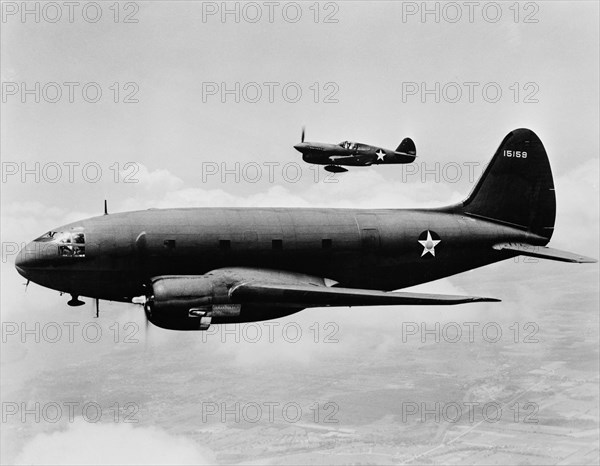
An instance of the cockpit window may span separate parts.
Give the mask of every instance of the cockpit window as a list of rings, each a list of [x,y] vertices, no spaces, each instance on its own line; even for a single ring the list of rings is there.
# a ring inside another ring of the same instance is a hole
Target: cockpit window
[[[34,240],[36,242],[47,242],[52,241],[54,240],[54,236],[58,233],[54,231],[50,231],[39,237]]]
[[[339,145],[345,149],[354,150],[357,146],[357,144],[353,142],[345,141],[344,141],[339,144]]]
[[[73,233],[72,236],[72,242],[75,244],[84,244],[85,242],[83,233]]]
[[[33,241],[38,242],[53,242],[58,244],[58,255],[65,257],[85,257],[85,235],[81,230],[81,226],[75,231],[66,232],[52,231],[48,232]]]
[[[70,244],[72,239],[71,233],[67,232],[57,232],[54,236],[54,241],[60,243],[65,243]]]
[[[45,242],[68,243],[66,244],[74,243],[81,244],[85,243],[84,232],[64,232],[50,231],[34,240],[36,242]]]

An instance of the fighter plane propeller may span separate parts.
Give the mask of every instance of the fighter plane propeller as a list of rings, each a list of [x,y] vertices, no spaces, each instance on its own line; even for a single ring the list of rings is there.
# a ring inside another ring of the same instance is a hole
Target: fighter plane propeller
[[[325,170],[334,173],[348,172],[343,166],[366,166],[384,164],[404,164],[413,162],[416,157],[416,146],[410,138],[405,138],[395,150],[387,149],[362,143],[346,141],[336,144],[313,142],[305,142],[305,127],[303,127],[299,144],[294,145],[295,149],[302,153],[302,157],[305,162],[314,164],[325,165]]]

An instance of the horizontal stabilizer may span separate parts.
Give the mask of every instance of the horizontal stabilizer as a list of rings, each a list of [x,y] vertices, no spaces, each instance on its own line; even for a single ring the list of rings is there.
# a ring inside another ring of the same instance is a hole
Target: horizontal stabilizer
[[[531,245],[526,243],[501,243],[493,246],[495,250],[501,250],[514,252],[520,255],[535,257],[544,259],[575,263],[594,263],[598,261],[592,258],[569,252],[547,247]]]
[[[310,285],[251,283],[244,283],[232,288],[229,295],[233,301],[239,303],[277,303],[310,307],[333,306],[366,306],[389,305],[450,305],[475,302],[495,302],[500,300],[492,298],[469,296],[428,294],[403,292],[387,292],[375,290],[330,287]]]
[[[404,153],[406,154],[415,156],[416,154],[416,148],[415,144],[411,138],[405,138],[396,149],[396,152]]]

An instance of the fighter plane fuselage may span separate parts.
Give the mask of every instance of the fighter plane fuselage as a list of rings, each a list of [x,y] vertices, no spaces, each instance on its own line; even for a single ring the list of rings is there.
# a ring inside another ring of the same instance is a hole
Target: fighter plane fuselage
[[[302,142],[294,146],[295,149],[302,153],[302,157],[305,162],[310,163],[323,165],[352,166],[366,166],[382,164],[404,164],[413,162],[416,156],[414,152],[408,153],[382,148],[361,143],[354,143],[345,141],[339,144],[333,144],[310,142]],[[413,148],[414,143],[410,142]]]

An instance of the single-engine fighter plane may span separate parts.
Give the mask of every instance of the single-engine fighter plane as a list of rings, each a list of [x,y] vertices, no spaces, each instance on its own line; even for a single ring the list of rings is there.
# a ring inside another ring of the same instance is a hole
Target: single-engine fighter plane
[[[413,162],[416,157],[416,147],[411,138],[405,138],[395,150],[386,149],[362,143],[344,141],[338,144],[311,142],[305,142],[305,131],[303,127],[301,139],[301,143],[294,145],[295,149],[302,153],[303,160],[308,163],[323,165],[325,170],[334,173],[348,172],[343,166],[366,166],[384,164],[405,164]]]
[[[559,261],[583,263],[596,260],[545,246],[553,235],[555,219],[555,191],[547,154],[538,136],[528,129],[516,129],[506,136],[469,196],[462,203],[433,209],[375,209],[197,208],[154,210],[107,214],[55,228],[26,245],[14,262],[19,273],[32,282],[72,295],[69,305],[80,305],[79,296],[143,304],[147,320],[162,328],[181,330],[205,330],[212,324],[251,322],[283,317],[310,307],[400,305],[444,305],[499,300],[491,298],[388,291],[423,283],[521,255]]]

